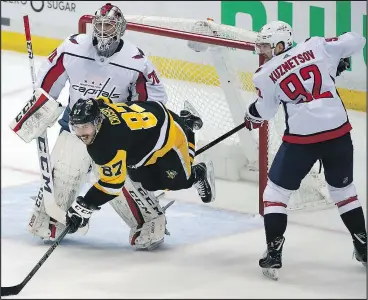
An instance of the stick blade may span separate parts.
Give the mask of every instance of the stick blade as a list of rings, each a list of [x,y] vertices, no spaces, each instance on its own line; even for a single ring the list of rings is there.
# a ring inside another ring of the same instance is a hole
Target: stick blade
[[[16,295],[20,292],[21,288],[18,284],[17,286],[7,287],[1,287],[1,296],[7,296]]]

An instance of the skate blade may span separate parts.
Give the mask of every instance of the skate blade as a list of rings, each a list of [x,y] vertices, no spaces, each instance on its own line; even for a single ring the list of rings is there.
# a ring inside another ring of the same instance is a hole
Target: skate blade
[[[262,268],[262,271],[263,275],[264,275],[269,278],[273,280],[278,280],[279,276],[278,271],[277,269],[269,268]]]
[[[207,178],[209,179],[212,193],[212,198],[210,202],[214,202],[216,198],[216,192],[215,179],[215,175],[213,163],[214,162],[210,161],[206,163],[207,169]]]
[[[174,200],[171,201],[162,208],[162,209],[164,212],[165,213],[168,208],[176,201]]]

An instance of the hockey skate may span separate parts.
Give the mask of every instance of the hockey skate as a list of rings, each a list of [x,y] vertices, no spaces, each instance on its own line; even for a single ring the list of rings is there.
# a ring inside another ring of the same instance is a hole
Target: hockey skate
[[[204,203],[214,202],[215,198],[215,191],[214,169],[212,161],[205,163],[201,163],[192,166],[192,170],[194,178],[194,182],[193,186],[197,189],[199,195]]]
[[[188,101],[184,101],[184,109],[180,112],[180,116],[184,121],[185,125],[191,129],[192,131],[201,129],[203,125],[203,121],[202,121],[198,112]]]
[[[358,234],[354,234],[354,240],[353,238],[354,247],[354,251],[353,256],[355,256],[356,260],[361,263],[364,265],[362,266],[366,266],[367,258],[367,234],[364,232]]]
[[[278,271],[282,266],[282,250],[285,239],[282,235],[281,237],[277,237],[276,239],[271,242],[267,244],[267,249],[263,256],[259,261],[259,265],[262,269],[262,273],[267,277],[274,280],[278,280]]]

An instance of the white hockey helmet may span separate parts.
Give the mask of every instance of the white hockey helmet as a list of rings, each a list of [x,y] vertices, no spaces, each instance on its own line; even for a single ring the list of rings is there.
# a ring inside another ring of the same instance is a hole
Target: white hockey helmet
[[[293,34],[292,29],[290,25],[282,21],[273,21],[265,25],[264,25],[258,33],[257,38],[255,43],[256,45],[256,54],[265,54],[270,53],[269,58],[275,56],[274,52],[276,45],[281,41],[284,45],[286,51],[293,46]]]
[[[113,55],[119,44],[121,38],[124,34],[126,29],[126,21],[121,11],[118,7],[113,5],[109,3],[107,3],[96,11],[92,21],[93,27],[93,44],[96,48],[97,52],[100,56],[108,57]]]

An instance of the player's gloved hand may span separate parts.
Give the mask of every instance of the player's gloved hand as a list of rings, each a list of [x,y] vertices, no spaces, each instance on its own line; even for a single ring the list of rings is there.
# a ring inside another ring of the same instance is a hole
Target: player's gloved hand
[[[79,196],[72,204],[70,208],[68,210],[66,216],[66,226],[70,225],[70,228],[69,233],[74,233],[79,229],[77,228],[85,227],[88,223],[91,216],[94,210],[98,210],[101,208],[90,205],[89,205],[85,202],[83,197]]]
[[[245,123],[245,127],[249,130],[257,129],[262,126],[262,125],[264,121],[265,120],[261,119],[250,116],[248,112],[245,115],[244,121]]]
[[[339,64],[337,68],[337,71],[336,76],[338,76],[343,72],[349,68],[350,68],[350,57],[346,57],[348,58],[341,58],[339,62]]]

